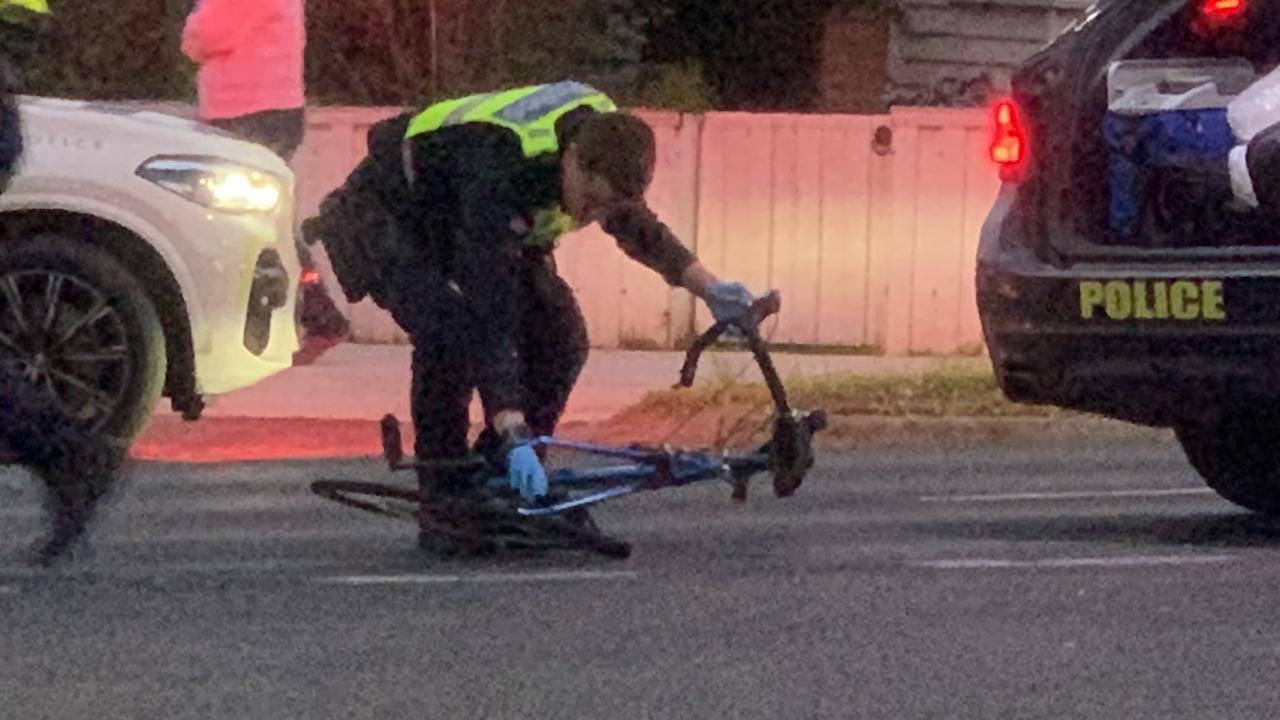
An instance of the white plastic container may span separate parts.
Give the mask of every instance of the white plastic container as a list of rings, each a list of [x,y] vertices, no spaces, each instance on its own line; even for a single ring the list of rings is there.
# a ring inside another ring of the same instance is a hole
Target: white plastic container
[[[1247,164],[1247,156],[1248,144],[1242,144],[1234,148],[1229,155],[1228,167],[1233,195],[1239,200],[1245,203],[1250,207],[1256,208],[1261,205],[1252,181],[1251,173]]]
[[[1247,147],[1256,135],[1280,122],[1280,68],[1277,68],[1252,84],[1228,105],[1227,116],[1233,133],[1241,144],[1232,151],[1230,158],[1229,167],[1234,195],[1252,207],[1257,207],[1259,203],[1247,162]]]
[[[1280,123],[1280,68],[1277,68],[1252,84],[1228,104],[1228,120],[1233,132],[1241,142],[1248,143],[1260,132]]]

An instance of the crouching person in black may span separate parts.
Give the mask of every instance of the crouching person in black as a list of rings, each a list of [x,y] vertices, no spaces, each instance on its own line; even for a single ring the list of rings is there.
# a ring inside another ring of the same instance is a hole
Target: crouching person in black
[[[501,490],[527,503],[547,500],[552,494],[541,460],[524,440],[553,432],[588,355],[587,328],[570,287],[556,272],[553,253],[559,235],[598,222],[625,254],[705,301],[718,321],[736,320],[748,313],[754,296],[740,283],[724,282],[707,270],[646,205],[644,197],[654,175],[657,149],[652,131],[639,119],[620,112],[609,98],[586,84],[563,82],[448,100],[376,125],[370,133],[370,154],[306,225],[309,241],[324,241],[348,300],[371,296],[408,332],[414,348],[412,401],[416,456],[427,461],[452,461],[468,455],[469,407],[476,390],[483,401],[485,430],[476,448],[505,464],[507,487]],[[451,522],[465,528],[494,499],[467,474],[443,470],[419,475],[425,506],[434,503]],[[419,545],[430,550],[441,546],[425,516]]]
[[[30,359],[23,350],[21,338],[0,333],[0,463],[26,466],[46,484],[48,509],[52,525],[49,536],[37,546],[33,559],[44,566],[63,555],[83,535],[96,506],[108,490],[125,453],[126,442],[102,434],[86,432],[61,411],[50,391],[32,382]],[[23,153],[23,141],[16,98],[20,85],[22,61],[34,45],[38,22],[48,11],[42,0],[0,0],[0,193],[6,191]],[[0,246],[11,240],[0,225]]]

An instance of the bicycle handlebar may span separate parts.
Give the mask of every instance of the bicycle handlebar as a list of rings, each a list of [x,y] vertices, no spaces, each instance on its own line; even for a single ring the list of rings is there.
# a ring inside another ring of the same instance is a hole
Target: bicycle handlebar
[[[734,322],[716,323],[699,337],[688,350],[677,387],[691,387],[694,381],[698,363],[703,352],[732,327],[741,331],[759,367],[774,403],[776,411],[771,439],[760,451],[767,454],[776,496],[790,497],[797,491],[814,462],[812,437],[827,426],[827,416],[821,409],[799,415],[793,412],[769,352],[768,345],[758,332],[758,325],[766,318],[781,311],[781,296],[776,290],[754,302],[746,317]],[[740,502],[746,499],[749,473],[733,473],[733,499]]]
[[[677,387],[687,388],[692,386],[697,372],[697,367],[703,352],[731,328],[735,328],[743,333],[748,345],[758,364],[780,415],[789,415],[791,411],[785,390],[773,364],[766,342],[759,336],[758,327],[764,319],[781,311],[781,294],[775,290],[754,301],[746,317],[740,320],[716,323],[699,337],[687,351]]]

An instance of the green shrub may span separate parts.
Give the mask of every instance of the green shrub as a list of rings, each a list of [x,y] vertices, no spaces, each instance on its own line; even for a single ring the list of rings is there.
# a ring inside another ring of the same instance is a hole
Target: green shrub
[[[665,64],[649,68],[643,73],[639,90],[628,103],[643,108],[670,110],[691,113],[708,112],[716,107],[714,91],[706,81],[699,65],[691,62]]]
[[[54,0],[50,4],[54,14],[45,25],[44,33],[28,73],[28,91],[38,94],[91,99],[181,99],[194,97],[192,82],[194,68],[181,56],[180,45],[182,22],[191,5],[189,0]]]

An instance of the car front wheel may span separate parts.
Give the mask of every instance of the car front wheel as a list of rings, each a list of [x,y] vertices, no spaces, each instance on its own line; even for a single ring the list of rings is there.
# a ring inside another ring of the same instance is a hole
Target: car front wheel
[[[138,279],[114,256],[98,246],[64,235],[44,233],[0,249],[0,346],[0,361],[9,366],[3,369],[23,376],[50,395],[67,415],[89,430],[131,440],[148,420],[162,392],[166,362],[165,340],[157,312]]]

